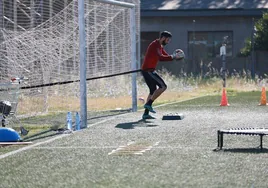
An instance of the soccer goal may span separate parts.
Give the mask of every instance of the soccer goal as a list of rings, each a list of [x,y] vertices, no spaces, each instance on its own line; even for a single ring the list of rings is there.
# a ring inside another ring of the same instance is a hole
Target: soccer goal
[[[1,18],[0,25],[1,29],[0,38],[0,81],[6,81],[15,76],[24,78],[18,110],[18,114],[34,114],[53,111],[80,111],[82,104],[87,104],[82,111],[91,110],[101,110],[98,106],[106,104],[105,98],[119,98],[123,101],[128,101],[135,112],[137,104],[136,89],[136,73],[121,76],[90,80],[92,78],[118,74],[135,70],[137,69],[139,55],[138,51],[139,47],[139,0],[67,0],[11,0],[9,1],[0,1],[1,10],[0,14]],[[120,108],[121,106],[114,105],[110,108]],[[123,103],[122,108],[127,105]]]

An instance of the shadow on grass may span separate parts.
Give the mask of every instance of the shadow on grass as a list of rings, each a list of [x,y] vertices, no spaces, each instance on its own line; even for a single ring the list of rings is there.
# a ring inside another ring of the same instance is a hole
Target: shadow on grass
[[[50,137],[54,136],[58,134],[59,133],[55,132],[57,133],[47,134],[55,131],[52,129],[48,130],[47,130],[34,134],[23,138],[23,141],[32,141],[41,139]]]
[[[228,148],[220,150],[216,150],[216,148],[214,151],[228,152],[237,153],[257,153],[255,154],[262,153],[268,153],[268,149],[264,148],[262,149],[258,147],[256,148]]]
[[[59,135],[58,133],[55,133],[53,134],[42,136],[37,137],[33,138],[25,139],[22,141],[28,141],[26,142],[30,141],[33,141],[42,139],[47,138],[54,136]]]
[[[153,122],[146,120],[141,120],[143,119],[136,121],[135,122],[131,122],[121,123],[116,125],[115,128],[128,129],[134,129],[136,127],[155,127],[159,125],[153,124],[149,124]]]
[[[111,110],[107,112],[115,113],[113,114],[109,114],[97,116],[90,118],[86,119],[89,120],[97,119],[104,118],[114,116],[120,115],[123,114],[130,113],[131,111],[131,109],[127,109],[123,110]]]

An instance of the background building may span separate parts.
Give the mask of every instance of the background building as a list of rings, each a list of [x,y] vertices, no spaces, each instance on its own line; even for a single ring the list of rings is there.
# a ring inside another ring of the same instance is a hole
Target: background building
[[[246,37],[251,37],[254,30],[254,22],[262,17],[263,12],[268,10],[268,2],[261,0],[252,1],[244,0],[227,1],[217,0],[201,0],[203,1],[193,0],[184,1],[178,0],[157,0],[151,1],[145,0],[141,0],[141,58],[144,56],[147,46],[152,40],[158,37],[160,32],[164,30],[170,31],[173,35],[172,41],[165,49],[171,54],[175,48],[181,48],[185,53],[187,58],[184,63],[173,62],[168,64],[164,63],[160,63],[160,67],[163,66],[173,73],[178,74],[182,69],[186,72],[192,72],[196,74],[208,71],[206,69],[213,67],[217,70],[221,69],[220,47],[225,37],[227,44],[227,68],[230,72],[246,70],[251,70],[253,63],[256,72],[262,74],[268,71],[267,60],[267,52],[257,52],[254,59],[250,57],[239,57],[240,49],[244,47]]]

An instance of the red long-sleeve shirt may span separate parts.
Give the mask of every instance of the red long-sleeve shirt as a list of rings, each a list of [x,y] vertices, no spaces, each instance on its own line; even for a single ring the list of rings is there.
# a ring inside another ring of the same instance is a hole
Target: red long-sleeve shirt
[[[148,47],[145,56],[144,61],[142,65],[142,70],[155,69],[157,65],[158,61],[171,61],[173,60],[171,55],[170,55],[164,50],[162,46],[159,42],[159,39],[157,39],[152,42],[151,43]]]

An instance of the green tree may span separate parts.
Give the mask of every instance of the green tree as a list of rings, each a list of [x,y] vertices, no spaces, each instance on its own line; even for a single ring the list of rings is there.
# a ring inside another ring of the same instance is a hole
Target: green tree
[[[254,37],[254,49],[257,50],[268,51],[268,13],[264,13],[261,19],[258,20],[255,24],[255,33],[253,37]],[[249,56],[251,52],[252,43],[251,38],[252,37],[248,37],[245,42],[245,47],[241,49],[241,55],[244,56]]]
[[[256,30],[255,41],[254,46],[256,50],[264,50],[268,51],[268,13],[264,13],[262,19],[261,19],[255,24]]]

